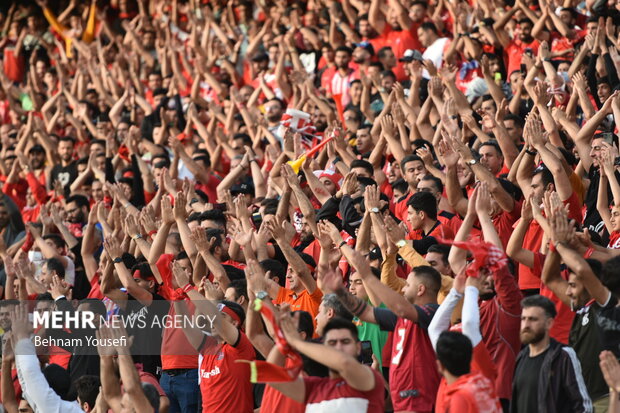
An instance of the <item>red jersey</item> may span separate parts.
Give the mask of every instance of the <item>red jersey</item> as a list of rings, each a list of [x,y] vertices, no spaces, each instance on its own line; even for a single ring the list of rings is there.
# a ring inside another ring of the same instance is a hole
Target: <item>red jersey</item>
[[[409,192],[409,193],[397,201],[394,206],[394,215],[401,221],[406,221],[407,217],[407,202],[414,192],[410,191]]]
[[[210,337],[201,350],[201,356],[199,375],[200,386],[202,398],[202,412],[207,413],[233,412],[238,413],[253,413],[253,398],[252,385],[250,381],[250,365],[246,363],[237,363],[236,360],[254,360],[256,355],[252,345],[244,333],[240,332],[236,345],[220,344]]]
[[[511,235],[512,235],[514,223],[520,218],[521,214],[521,202],[515,200],[513,210],[509,212],[503,211],[503,210],[492,219],[494,226],[502,243],[504,250],[506,250],[507,245]]]
[[[520,70],[520,66],[522,57],[526,49],[531,49],[533,54],[537,56],[538,49],[540,44],[538,40],[534,39],[531,43],[525,43],[515,37],[510,43],[505,50],[508,62],[507,68],[508,68],[507,72],[508,76],[514,71]]]
[[[389,377],[391,395],[395,412],[402,411],[432,412],[440,380],[440,376],[437,370],[435,362],[435,353],[428,335],[427,329],[438,307],[438,304],[428,304],[424,306],[415,306],[418,313],[418,322],[398,317],[389,310],[375,308],[375,316],[380,325],[382,330],[393,331],[392,350]]]
[[[550,299],[555,304],[557,315],[550,330],[550,336],[558,341],[562,343],[568,343],[570,331],[572,327],[575,312],[568,306],[561,301],[545,284],[541,283],[540,294],[541,295]],[[542,270],[546,257],[543,253],[535,252],[534,255],[534,265],[533,272],[540,277],[542,276]],[[565,270],[560,273],[565,280],[568,280],[568,271]]]
[[[459,412],[460,413],[502,413],[502,408],[493,388],[493,382],[480,373],[471,372],[458,378],[455,382],[446,386],[444,398],[445,405],[443,409],[435,409],[437,413]]]
[[[535,252],[539,252],[542,243],[543,231],[537,222],[533,219],[525,236],[522,248]],[[533,274],[532,269],[522,264],[519,264],[519,288],[523,290],[526,289],[539,289],[541,285],[540,274],[537,276]],[[582,219],[581,203],[576,193],[574,191],[568,200],[562,202],[569,207],[569,218],[581,223]]]
[[[182,328],[164,328],[162,340],[161,352],[162,370],[177,369],[194,369],[198,367],[198,354],[196,350],[189,342]],[[173,299],[173,291],[171,282],[172,276],[170,266],[174,257],[172,254],[163,254],[158,260],[156,264],[164,283],[160,288],[160,294],[165,298],[169,300]],[[170,303],[170,308],[168,314],[169,318],[173,321],[176,314],[173,303]],[[194,310],[193,305],[189,299],[185,300],[190,310],[190,315]]]
[[[497,367],[497,371],[501,373],[495,382],[497,395],[501,398],[510,399],[512,394],[512,379],[517,355],[520,350],[521,344],[519,335],[521,318],[521,303],[522,295],[515,279],[509,272],[506,265],[493,274],[496,294],[491,300],[480,301],[480,328],[484,343]]]
[[[476,374],[480,373],[492,383],[494,383],[497,377],[497,373],[496,368],[486,347],[484,342],[480,342],[473,348],[472,359],[470,365],[470,374]],[[448,386],[445,378],[442,378],[438,392],[435,407],[435,412],[447,412],[450,405],[449,389],[452,385]],[[457,331],[461,332],[461,324],[453,326],[450,330],[453,331]],[[495,394],[495,390],[493,390],[493,394]],[[460,410],[452,410],[456,412]]]
[[[609,242],[607,248],[612,249],[620,249],[620,231],[613,231],[610,235]]]
[[[368,391],[360,391],[353,388],[342,378],[316,377],[308,377],[304,378],[306,411],[332,411],[364,413],[365,412],[384,412],[384,386],[383,377],[373,369],[371,369],[375,379],[375,384],[374,388]]]

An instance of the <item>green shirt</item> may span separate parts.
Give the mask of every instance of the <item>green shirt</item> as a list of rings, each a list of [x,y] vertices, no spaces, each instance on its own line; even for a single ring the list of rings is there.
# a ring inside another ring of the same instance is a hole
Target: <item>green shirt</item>
[[[364,322],[355,317],[354,317],[353,321],[357,328],[360,341],[370,341],[371,343],[373,353],[378,360],[381,367],[383,366],[382,361],[382,351],[388,337],[388,331],[381,331],[379,325],[374,323]],[[383,308],[387,308],[383,303],[378,307]]]

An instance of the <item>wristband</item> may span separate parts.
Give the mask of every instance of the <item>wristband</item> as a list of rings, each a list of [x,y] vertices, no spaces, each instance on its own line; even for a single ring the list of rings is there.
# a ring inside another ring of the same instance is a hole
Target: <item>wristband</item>
[[[549,251],[555,253],[557,252],[557,250],[554,243],[552,242],[554,241],[550,241],[549,244]]]
[[[132,237],[133,240],[143,239],[142,234],[139,233]]]
[[[587,259],[590,258],[594,251],[594,248],[591,247],[587,249],[583,256],[585,258],[583,259]]]
[[[191,283],[187,283],[182,289],[183,293],[186,294],[191,290],[193,289],[193,285]]]
[[[527,149],[525,149],[526,154],[528,154],[532,156],[536,156],[537,152],[535,151],[531,151]]]
[[[338,248],[342,248],[344,245],[347,245],[347,241],[344,241],[344,240],[339,244]]]
[[[157,230],[151,230],[148,234],[148,235],[151,239],[153,236],[154,235],[157,233]]]

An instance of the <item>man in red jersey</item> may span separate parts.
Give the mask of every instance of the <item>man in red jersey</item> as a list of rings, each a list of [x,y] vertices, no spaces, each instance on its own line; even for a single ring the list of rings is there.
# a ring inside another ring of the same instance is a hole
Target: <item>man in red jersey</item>
[[[437,365],[440,372],[446,380],[447,385],[444,389],[445,410],[436,413],[452,412],[467,413],[476,413],[480,412],[491,413],[500,413],[502,409],[494,390],[494,384],[480,372],[471,373],[471,362],[473,351],[471,342],[463,333],[448,331],[441,334],[436,344]]]
[[[323,344],[319,344],[305,341],[299,332],[291,316],[286,315],[280,320],[282,330],[289,344],[296,350],[314,360],[323,364],[330,369],[329,377],[298,377],[295,381],[280,383],[270,383],[270,385],[290,398],[306,405],[306,411],[333,411],[340,410],[344,412],[384,412],[384,384],[382,376],[376,371],[369,367],[360,363],[357,359],[361,352],[361,342],[359,341],[357,329],[351,321],[335,318],[329,321],[324,328],[324,335]]]
[[[350,263],[361,276],[368,290],[373,291],[381,302],[385,303],[388,309],[369,306],[367,302],[352,295],[344,287],[339,279],[331,273],[320,273],[320,280],[325,292],[334,292],[348,309],[362,321],[378,324],[382,330],[395,332],[392,342],[392,356],[389,381],[394,412],[432,412],[440,379],[434,364],[435,356],[427,329],[438,307],[437,295],[441,285],[441,275],[431,266],[415,266],[407,279],[402,295],[383,284],[373,274],[365,257],[345,244],[341,244],[340,249],[347,248]]]
[[[223,300],[216,306],[192,287],[188,274],[176,261],[173,265],[173,272],[178,284],[187,295],[196,309],[195,314],[197,320],[203,319],[205,330],[184,327],[184,331],[190,343],[200,353],[199,370],[199,377],[203,413],[233,412],[238,413],[252,413],[254,406],[249,364],[245,363],[236,363],[236,360],[253,360],[255,356],[254,348],[244,333],[239,330],[245,320],[245,314],[242,307],[233,302]],[[187,307],[183,305],[184,301],[174,301],[177,314],[187,314]]]

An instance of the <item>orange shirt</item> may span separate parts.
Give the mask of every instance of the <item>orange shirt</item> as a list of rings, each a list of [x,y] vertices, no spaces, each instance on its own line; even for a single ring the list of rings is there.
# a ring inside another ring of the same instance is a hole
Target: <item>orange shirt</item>
[[[291,311],[305,311],[311,314],[313,318],[318,314],[318,309],[322,300],[323,295],[319,288],[316,288],[314,292],[311,294],[305,289],[298,295],[291,290],[283,287],[281,287],[275,300],[276,304],[288,303],[291,307]]]

